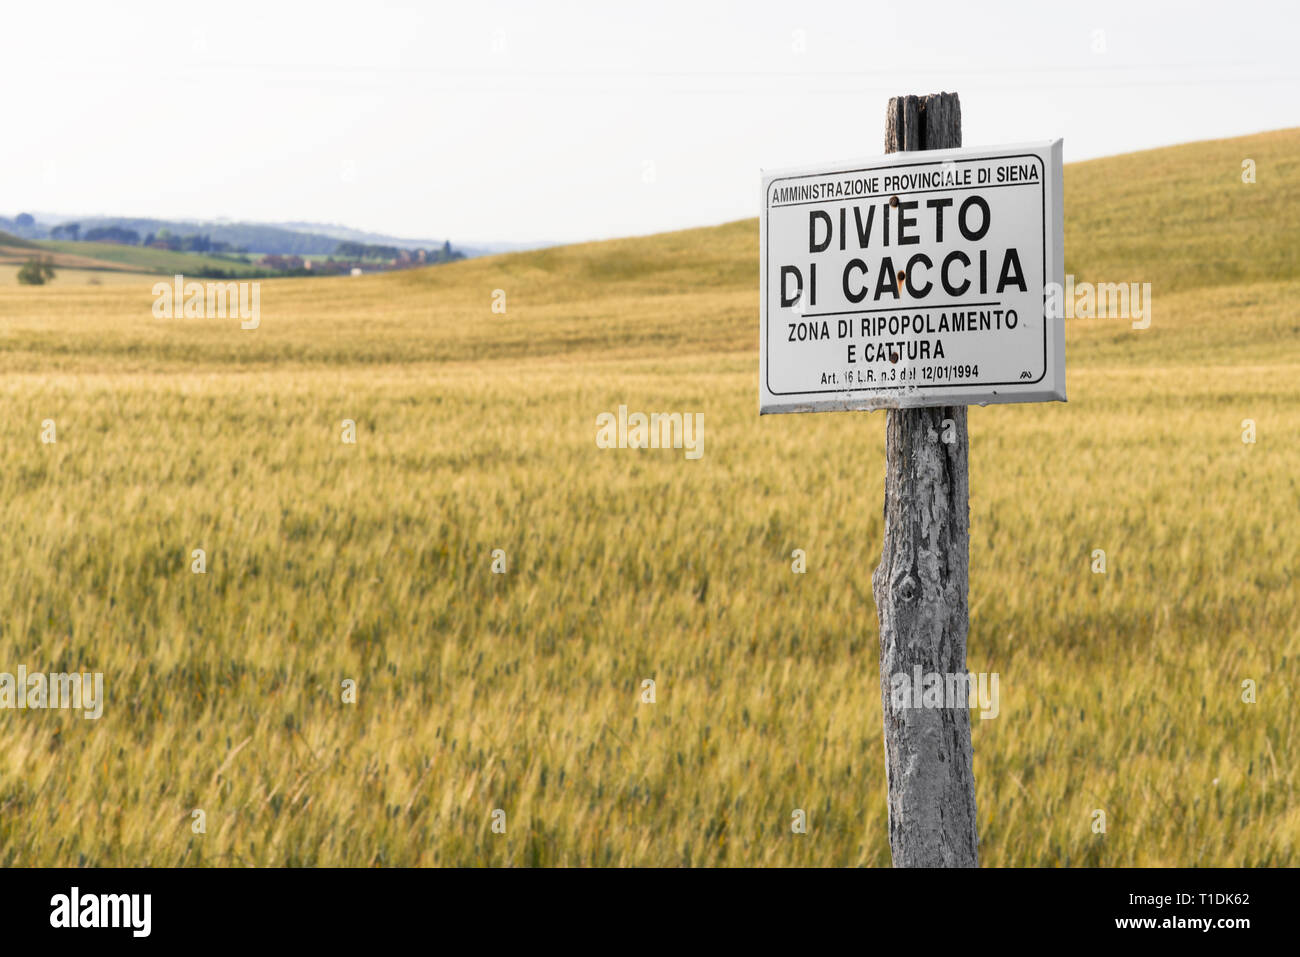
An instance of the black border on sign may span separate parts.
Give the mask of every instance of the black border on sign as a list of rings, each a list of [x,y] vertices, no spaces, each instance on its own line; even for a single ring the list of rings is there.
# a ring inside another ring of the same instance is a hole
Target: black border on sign
[[[770,230],[771,194],[773,185],[785,181],[907,168],[924,165],[941,165],[946,162],[961,163],[986,162],[992,160],[1026,158],[1034,159],[1040,166],[1040,196],[1042,207],[1043,246],[1042,283],[1045,292],[1048,281],[1046,271],[1047,229],[1046,204],[1046,169],[1042,157],[1035,153],[969,157],[962,159],[938,159],[886,166],[876,166],[779,177],[769,181],[764,197],[765,203],[764,214],[768,247],[765,251],[765,271],[769,284],[771,279],[770,258],[771,234]],[[770,382],[771,349],[770,342],[770,288],[763,288],[765,352],[764,380],[769,394],[775,396],[857,393],[886,393],[899,388],[895,386],[884,386],[874,389],[826,389],[779,392],[772,389]],[[1042,382],[1047,372],[1047,316],[1044,302],[1043,315],[1043,372],[1035,380],[1014,380],[994,382],[972,382],[967,380],[965,384],[975,387],[1036,384]],[[922,192],[973,191],[979,187],[945,187],[931,190],[873,194],[823,202],[848,202],[888,195],[911,195]],[[953,389],[961,384],[945,383],[915,386],[916,389]],[[868,310],[850,310],[847,314],[857,315]],[[824,201],[809,201],[791,205],[808,205]]]

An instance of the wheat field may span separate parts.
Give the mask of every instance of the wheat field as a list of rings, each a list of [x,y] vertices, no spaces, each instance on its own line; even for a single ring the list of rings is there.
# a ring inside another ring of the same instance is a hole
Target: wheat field
[[[757,416],[757,221],[710,228],[480,259],[385,276],[264,281],[259,329],[244,332],[236,319],[154,319],[150,278],[97,285],[0,286],[0,520],[0,670],[103,672],[107,699],[98,721],[64,711],[0,711],[0,865],[889,865],[875,617],[869,579],[881,547],[884,413]],[[1067,322],[1068,403],[971,409],[971,670],[1000,674],[1000,715],[972,722],[982,863],[986,865],[1297,865],[1300,813],[1296,764],[1300,541],[1300,131],[1290,130],[1066,166],[1067,270],[1083,279],[1153,283],[1152,327],[1107,318]],[[618,408],[703,414],[703,453],[598,448],[595,417]],[[1244,157],[1258,162],[1258,183],[1240,183]],[[807,812],[808,834],[791,833],[793,810]],[[807,573],[792,573],[792,550],[806,551]],[[1107,572],[1092,572],[1093,550],[1106,550]],[[356,444],[342,442],[343,420],[355,421]],[[206,572],[192,572],[193,549],[206,552]]]

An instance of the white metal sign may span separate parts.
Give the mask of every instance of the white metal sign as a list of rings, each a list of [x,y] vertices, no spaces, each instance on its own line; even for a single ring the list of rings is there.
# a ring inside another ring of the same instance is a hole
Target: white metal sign
[[[1065,400],[1064,320],[1060,309],[1063,266],[1062,142],[988,148],[900,152],[865,161],[764,173],[760,241],[760,413],[768,413]]]

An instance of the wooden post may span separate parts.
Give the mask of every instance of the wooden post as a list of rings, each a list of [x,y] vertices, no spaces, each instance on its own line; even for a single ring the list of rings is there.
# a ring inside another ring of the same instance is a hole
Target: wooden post
[[[968,621],[969,510],[967,410],[965,406],[888,410],[882,559],[872,578],[880,629],[880,671],[891,849],[894,867],[978,867],[978,856],[970,720],[963,696],[960,707],[890,707],[895,675],[904,675],[909,689],[917,675],[965,676]],[[890,99],[886,123],[885,152],[961,147],[960,103],[957,94],[941,93],[923,97],[907,96]],[[945,420],[955,441],[944,443]]]

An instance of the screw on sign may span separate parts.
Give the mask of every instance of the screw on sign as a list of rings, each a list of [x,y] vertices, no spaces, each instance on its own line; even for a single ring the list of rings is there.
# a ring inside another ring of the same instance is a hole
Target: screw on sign
[[[882,646],[880,672],[891,847],[894,866],[978,866],[969,711],[964,699],[934,707],[906,705],[890,695],[898,680],[921,674],[965,679],[968,623],[969,500],[967,404],[1065,400],[1064,327],[1050,288],[1063,286],[1062,141],[962,150],[960,104],[956,93],[891,98],[886,117],[885,155],[870,160],[764,173],[760,241],[760,414],[887,409],[884,535],[881,560],[872,578]]]

